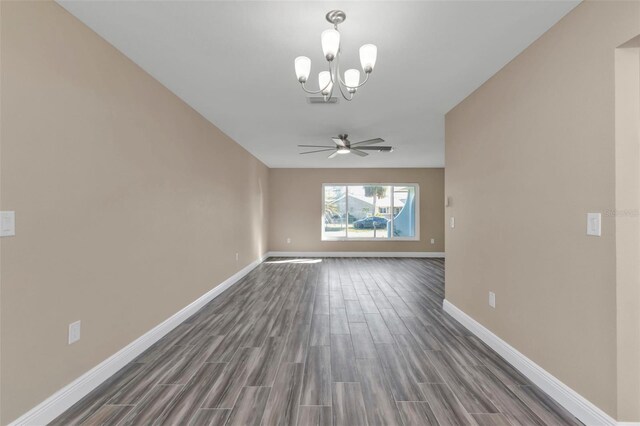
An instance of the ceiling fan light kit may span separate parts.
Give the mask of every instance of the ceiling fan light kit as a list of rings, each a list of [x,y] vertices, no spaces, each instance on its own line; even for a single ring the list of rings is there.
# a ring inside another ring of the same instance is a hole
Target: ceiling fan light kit
[[[333,24],[334,28],[323,31],[321,35],[321,44],[324,56],[329,65],[329,71],[323,71],[318,74],[319,90],[315,91],[310,90],[305,86],[311,71],[311,60],[305,56],[298,56],[294,62],[296,76],[304,91],[311,94],[322,94],[325,101],[331,98],[335,87],[337,86],[342,96],[348,101],[352,100],[357,90],[367,82],[375,66],[377,55],[377,47],[372,44],[364,44],[359,50],[361,67],[365,74],[365,80],[360,84],[360,71],[356,69],[349,69],[344,72],[344,80],[340,71],[340,33],[337,26],[346,19],[346,14],[339,10],[332,10],[326,14],[326,20]]]

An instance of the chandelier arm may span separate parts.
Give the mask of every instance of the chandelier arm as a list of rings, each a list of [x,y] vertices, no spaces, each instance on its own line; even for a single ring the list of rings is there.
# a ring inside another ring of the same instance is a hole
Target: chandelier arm
[[[304,83],[301,83],[301,86],[303,90],[307,93],[312,94],[318,94],[322,92],[322,90],[317,91],[313,91],[309,90],[306,88]]]
[[[342,81],[341,76],[339,76],[341,83],[348,89],[356,89],[361,87],[365,85],[369,78],[370,74],[371,73],[366,73],[365,79],[363,82],[356,86],[349,86],[345,83]]]
[[[337,70],[337,77],[339,81],[345,88],[350,89],[356,89],[361,87],[368,81],[370,73],[365,73],[366,75],[365,80],[360,84],[356,86],[348,86],[342,79],[341,72],[340,74],[339,67],[339,57],[341,53],[341,49],[339,49],[335,59]],[[351,97],[353,98],[353,93]]]
[[[335,70],[337,78],[336,77],[338,87],[340,92],[342,96],[345,100],[350,101],[353,99],[353,92],[349,98],[344,92],[343,86],[347,87],[346,86],[342,81],[340,73],[339,62],[339,58],[340,50],[339,50],[337,55],[336,60]],[[334,86],[335,88],[335,83]]]
[[[337,65],[335,65],[332,70],[331,63],[330,61],[329,67],[330,79],[330,83],[327,84],[327,88],[330,84],[331,85],[331,89],[328,95],[324,97],[325,102],[329,99],[331,99],[336,85],[334,81],[334,73],[337,68]],[[335,59],[336,60],[334,60],[336,64],[339,56],[339,49]]]
[[[304,82],[301,83],[301,87],[302,87],[304,91],[310,94],[319,94],[323,92],[332,82],[330,81],[325,87],[317,91],[312,91],[307,89]]]
[[[353,99],[353,94],[349,94],[352,96],[348,97],[346,96],[344,92],[343,87],[340,83],[338,86],[340,90],[340,92],[342,96],[345,100],[350,101]]]

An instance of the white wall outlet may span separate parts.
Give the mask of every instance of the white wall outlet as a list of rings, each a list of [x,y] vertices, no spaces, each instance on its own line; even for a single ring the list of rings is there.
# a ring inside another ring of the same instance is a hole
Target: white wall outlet
[[[2,211],[0,214],[0,237],[15,236],[15,211]]]
[[[455,228],[455,219],[454,217],[450,217],[450,228]]]
[[[287,244],[290,244],[291,242],[291,238],[287,238],[286,240]]]
[[[70,324],[69,323],[68,334],[68,344],[70,345],[80,340],[81,332],[81,321],[77,321]]]
[[[239,261],[239,253],[236,252],[235,257],[236,261]]]
[[[435,244],[435,240],[433,237],[430,241],[430,242],[432,245]]]
[[[601,236],[601,213],[587,213],[587,235],[592,236]]]
[[[489,306],[493,308],[497,307],[496,306],[496,297],[494,292],[489,292]]]

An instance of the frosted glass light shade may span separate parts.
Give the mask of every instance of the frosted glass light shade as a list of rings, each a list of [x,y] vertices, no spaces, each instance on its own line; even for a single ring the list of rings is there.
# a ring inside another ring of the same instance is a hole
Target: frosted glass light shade
[[[377,57],[377,47],[372,44],[366,44],[361,47],[359,51],[361,64],[363,70],[368,73],[374,69]]]
[[[331,77],[329,71],[323,71],[319,73],[318,77],[319,85],[319,89],[322,90],[322,94],[326,96],[327,95],[331,92],[332,86]]]
[[[340,34],[337,30],[333,29],[329,29],[322,32],[321,37],[321,42],[324,55],[326,59],[330,61],[334,59],[338,52],[340,43]]]
[[[311,62],[309,58],[304,56],[300,56],[295,59],[295,70],[297,78],[299,82],[306,82],[309,76],[310,72]]]
[[[344,72],[344,81],[348,88],[354,88],[359,85],[360,77],[360,71],[356,69],[350,69]]]

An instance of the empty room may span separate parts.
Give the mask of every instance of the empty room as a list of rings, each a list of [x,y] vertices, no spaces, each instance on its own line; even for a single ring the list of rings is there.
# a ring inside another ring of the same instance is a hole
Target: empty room
[[[553,426],[640,426],[640,0],[361,1],[69,0],[0,0],[0,426],[118,425]]]

